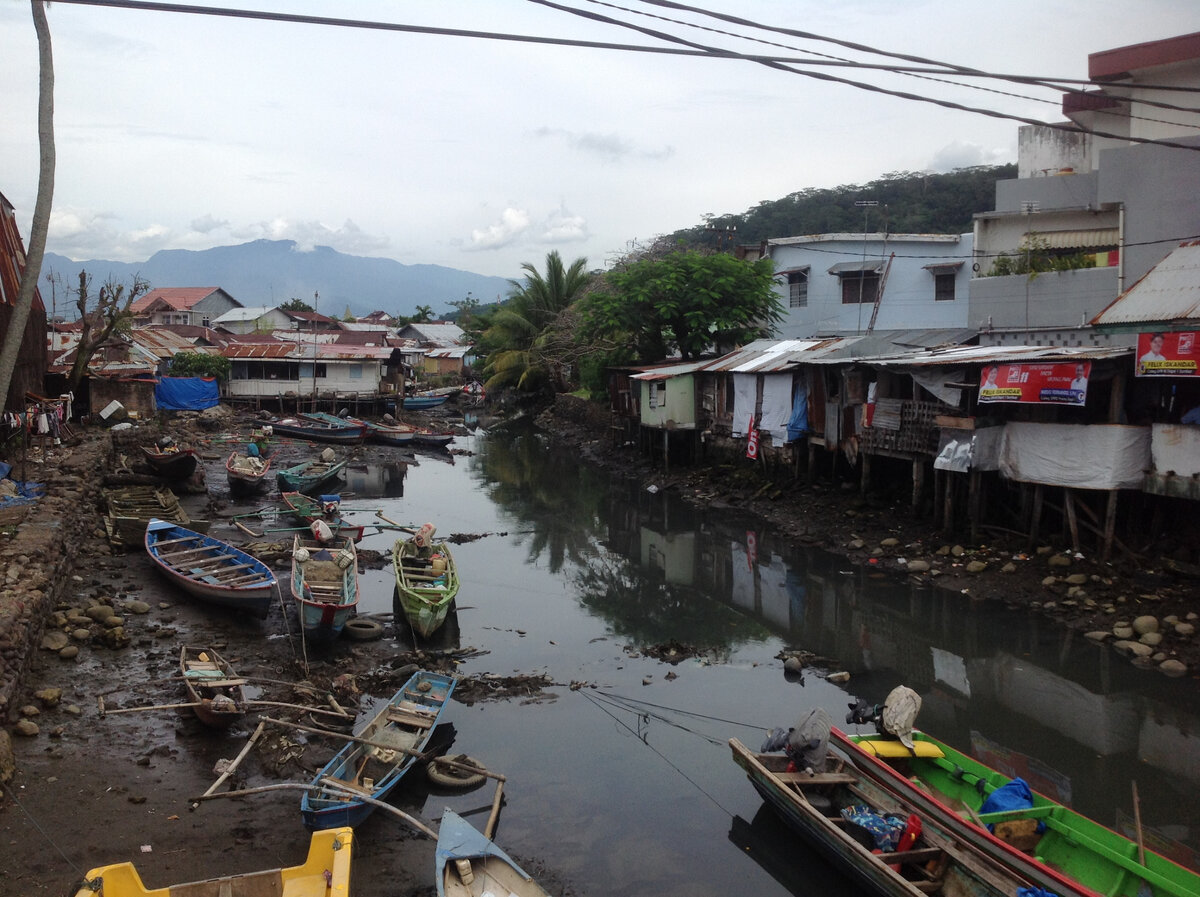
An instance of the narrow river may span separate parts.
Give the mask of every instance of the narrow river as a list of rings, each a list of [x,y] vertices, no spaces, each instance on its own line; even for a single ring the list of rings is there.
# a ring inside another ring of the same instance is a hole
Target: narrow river
[[[506,429],[456,440],[470,455],[350,471],[346,487],[397,522],[437,524],[439,534],[485,534],[454,548],[463,585],[441,644],[484,651],[461,665],[463,673],[544,673],[556,684],[545,700],[454,704],[446,715],[458,733],[453,751],[471,754],[508,777],[497,843],[586,897],[771,895],[849,893],[855,889],[787,833],[730,758],[730,736],[757,748],[767,728],[790,725],[811,708],[822,705],[839,724],[855,697],[880,703],[893,686],[904,682],[924,699],[918,727],[1018,774],[1110,827],[1132,828],[1134,782],[1148,843],[1195,868],[1200,847],[1200,694],[1193,679],[1168,680],[1037,617],[866,574],[829,555],[790,548],[758,525],[729,512],[696,510],[666,495],[615,482],[527,431]],[[435,820],[445,804],[483,825],[490,788],[416,808]],[[363,611],[391,611],[390,571],[365,575]],[[805,650],[821,657],[800,677],[784,676],[779,654],[786,650]],[[647,655],[645,649],[672,642],[700,652],[674,665]],[[384,838],[394,822],[377,813],[362,826],[360,838]],[[388,549],[393,535],[366,537],[365,548]],[[824,679],[838,669],[851,674],[843,686]]]

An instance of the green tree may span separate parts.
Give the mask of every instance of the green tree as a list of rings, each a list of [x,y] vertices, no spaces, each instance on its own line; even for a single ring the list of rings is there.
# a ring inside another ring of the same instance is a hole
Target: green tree
[[[725,253],[705,254],[695,251],[680,251],[661,258],[644,257],[608,273],[605,288],[590,295],[583,312],[585,340],[608,339],[631,346],[642,361],[660,360],[676,349],[684,359],[692,359],[708,351],[727,348],[770,335],[783,317],[782,306],[773,288],[773,262],[769,259],[747,262]]]
[[[194,352],[180,352],[173,356],[170,365],[170,372],[171,376],[188,377],[214,377],[222,382],[229,379],[231,371],[231,363],[229,359],[220,355]]]
[[[481,342],[488,358],[483,370],[488,379],[485,385],[489,390],[505,386],[531,391],[548,387],[558,391],[567,391],[572,368],[549,349],[558,346],[563,328],[558,326],[563,317],[591,283],[593,277],[587,270],[587,260],[581,256],[566,268],[557,250],[547,254],[544,276],[531,262],[521,265],[526,274],[525,281],[510,280],[509,298],[494,314]]]
[[[286,311],[311,312],[315,311],[314,307],[300,299],[294,297],[279,306],[280,309]]]
[[[427,305],[418,305],[415,309],[414,313],[409,323],[422,323],[431,321],[435,318],[432,307]]]

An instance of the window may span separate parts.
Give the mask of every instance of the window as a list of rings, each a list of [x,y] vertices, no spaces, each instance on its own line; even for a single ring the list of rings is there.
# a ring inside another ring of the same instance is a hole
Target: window
[[[807,307],[809,271],[807,268],[799,270],[788,272],[789,308],[802,308]]]
[[[956,278],[954,273],[934,273],[935,289],[935,301],[951,301],[955,300],[955,282]]]
[[[348,375],[350,379],[362,379],[363,375],[363,368],[362,364],[353,364],[348,367]]]
[[[874,271],[854,271],[841,274],[842,304],[875,303],[880,281],[880,274]]]
[[[658,407],[659,403],[659,383],[656,381],[651,381],[647,383],[648,389],[648,397],[649,407],[652,408]]]

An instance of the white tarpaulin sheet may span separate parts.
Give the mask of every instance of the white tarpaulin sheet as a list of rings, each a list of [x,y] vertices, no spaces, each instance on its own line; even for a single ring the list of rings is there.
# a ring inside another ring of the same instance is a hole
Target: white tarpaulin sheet
[[[909,372],[916,383],[932,395],[943,402],[955,407],[959,405],[961,393],[961,388],[943,385],[948,382],[962,382],[966,376],[965,368],[955,367],[924,370],[915,367]]]
[[[1144,471],[1150,467],[1150,428],[1116,425],[1088,425],[1011,422],[1005,425],[1000,452],[1000,471],[1004,477],[1018,481],[1076,488],[1108,490],[1119,488],[1141,488]]]
[[[754,414],[756,404],[757,388],[757,374],[742,374],[734,373],[732,378],[734,390],[734,405],[731,435],[735,437],[741,437],[747,434],[750,417]]]
[[[762,414],[759,429],[769,432],[775,446],[783,445],[787,440],[787,427],[792,411],[792,392],[793,374],[789,372],[784,374],[764,375],[764,384]]]

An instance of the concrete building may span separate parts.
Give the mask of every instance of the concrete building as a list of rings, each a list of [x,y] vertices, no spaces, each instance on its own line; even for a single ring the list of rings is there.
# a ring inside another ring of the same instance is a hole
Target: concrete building
[[[769,239],[762,251],[775,262],[777,290],[786,315],[776,334],[787,340],[913,328],[959,328],[966,325],[973,235],[854,233],[837,233]]]
[[[1061,109],[1068,120],[1057,127],[1028,126],[1020,128],[1018,178],[997,183],[995,210],[976,215],[973,272],[969,293],[969,325],[981,329],[981,345],[1129,346],[1130,335],[1093,330],[1087,323],[1177,246],[1180,240],[1200,233],[1200,112],[1155,106],[1156,101],[1186,107],[1168,87],[1200,88],[1200,37],[1198,33],[1090,54],[1089,78],[1108,83],[1104,89],[1065,93]],[[1031,257],[1059,269],[1026,275]]]
[[[257,332],[267,332],[292,326],[292,319],[284,312],[275,307],[238,307],[225,312],[212,320],[212,326],[230,333],[241,334]]]
[[[178,324],[211,327],[213,320],[232,309],[240,307],[241,303],[219,287],[173,287],[153,289],[132,304],[135,327],[150,324]]]

